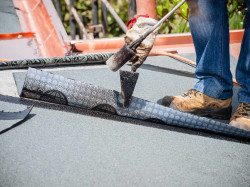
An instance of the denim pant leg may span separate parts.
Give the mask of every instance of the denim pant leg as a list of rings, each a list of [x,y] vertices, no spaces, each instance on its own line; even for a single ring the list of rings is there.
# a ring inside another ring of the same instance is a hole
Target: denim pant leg
[[[241,47],[241,50],[237,66],[236,71],[236,79],[241,85],[242,83],[242,87],[239,91],[238,96],[239,103],[240,102],[250,103],[250,0],[246,0],[248,10],[245,17],[245,30]]]
[[[188,0],[189,11],[189,21],[194,44],[195,45],[197,66],[195,74],[199,80],[193,88],[213,98],[226,99],[231,97],[233,93],[232,92],[233,83],[232,80],[232,75],[230,71],[229,44],[229,28],[227,10],[227,0]]]

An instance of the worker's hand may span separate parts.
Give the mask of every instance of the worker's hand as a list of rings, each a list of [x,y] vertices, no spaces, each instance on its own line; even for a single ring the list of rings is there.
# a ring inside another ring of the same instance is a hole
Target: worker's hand
[[[132,71],[135,72],[142,64],[146,59],[149,54],[149,53],[152,48],[155,41],[158,30],[157,28],[156,30],[147,37],[136,50],[136,55],[129,61],[132,62]],[[131,29],[128,30],[125,37],[125,42],[128,44],[130,44],[137,39],[147,31],[153,26],[157,23],[157,21],[151,18],[139,17],[136,22]]]

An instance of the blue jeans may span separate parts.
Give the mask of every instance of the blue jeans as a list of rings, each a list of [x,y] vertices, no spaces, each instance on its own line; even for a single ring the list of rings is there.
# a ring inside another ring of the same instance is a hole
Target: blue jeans
[[[228,0],[188,0],[189,11],[189,21],[197,58],[196,76],[199,80],[193,88],[211,97],[221,99],[227,99],[231,97],[233,93],[232,90],[233,84],[232,79],[232,75],[230,71],[229,44],[229,30],[227,6]],[[250,0],[246,0],[248,10],[245,19],[245,31],[242,43],[241,50],[236,70],[236,78],[237,82],[243,85],[238,94],[238,98],[239,102],[250,103]]]

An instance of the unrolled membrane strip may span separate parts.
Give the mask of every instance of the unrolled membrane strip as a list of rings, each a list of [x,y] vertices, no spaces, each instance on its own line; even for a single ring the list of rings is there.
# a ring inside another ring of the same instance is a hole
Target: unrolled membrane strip
[[[31,111],[33,107],[34,106],[30,106],[25,109],[25,110],[17,112],[6,112],[0,111],[0,134],[1,134],[9,130],[14,127],[22,121],[27,118],[27,117]],[[10,120],[7,122],[5,121]]]
[[[114,53],[105,53],[101,54],[91,54],[74,56],[58,57],[48,58],[28,59],[12,61],[6,61],[0,62],[0,70],[13,69],[23,68],[34,67],[46,67],[53,66],[72,65],[92,64],[97,63],[103,63],[110,58],[113,54]]]
[[[250,138],[250,132],[230,126],[226,124],[214,120],[185,113],[144,100],[139,98],[133,97],[129,108],[123,108],[121,94],[116,91],[107,89],[87,83],[63,77],[64,76],[57,75],[32,68],[29,68],[27,73],[22,91],[20,96],[24,97],[56,103],[79,107],[94,110],[99,110],[115,114],[122,116],[144,120],[160,121],[170,125],[212,131],[218,133],[240,137]]]

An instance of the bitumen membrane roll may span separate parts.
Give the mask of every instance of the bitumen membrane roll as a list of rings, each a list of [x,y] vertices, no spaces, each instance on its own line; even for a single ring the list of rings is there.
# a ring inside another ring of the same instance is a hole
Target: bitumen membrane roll
[[[10,61],[6,61],[0,62],[0,70],[13,69],[22,69],[30,67],[44,67],[63,66],[69,66],[89,64],[105,64],[105,61],[110,58],[113,54],[114,53],[106,53],[102,54],[92,54],[73,56],[59,57],[47,58],[29,59]]]
[[[122,116],[144,120],[156,121],[157,122],[162,122],[169,125],[184,127],[194,129],[198,129],[210,131],[217,133],[239,137],[250,138],[250,132],[230,126],[224,123],[207,118],[197,116],[185,113],[144,100],[139,98],[133,97],[129,108],[123,108],[122,103],[121,94],[116,91],[107,89],[88,83],[66,78],[62,76],[39,70],[33,68],[29,68],[25,80],[21,94],[21,96],[33,99],[41,100],[54,103],[63,104],[93,110],[97,110]]]

